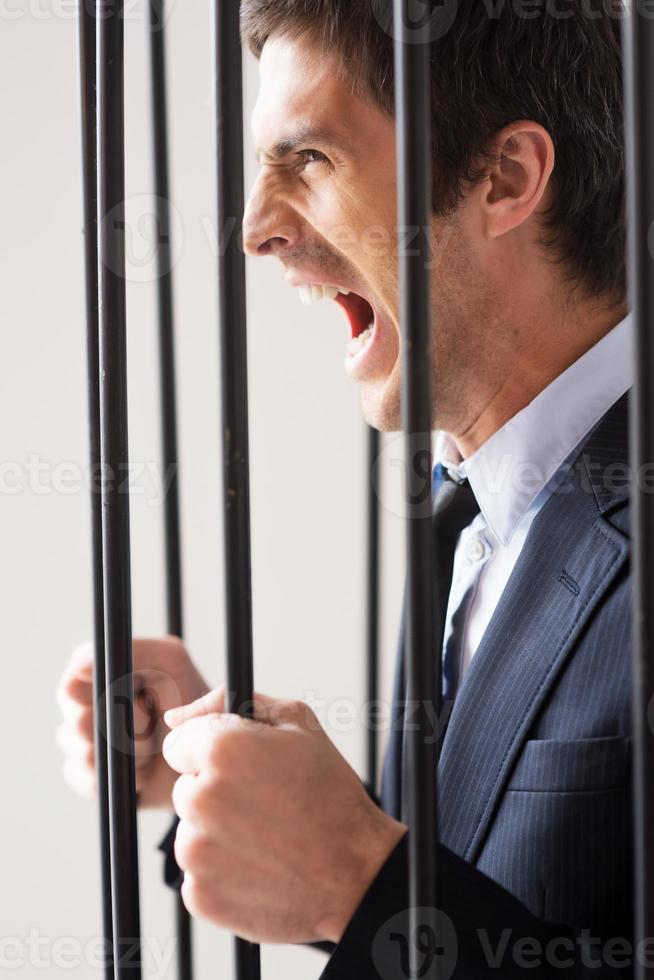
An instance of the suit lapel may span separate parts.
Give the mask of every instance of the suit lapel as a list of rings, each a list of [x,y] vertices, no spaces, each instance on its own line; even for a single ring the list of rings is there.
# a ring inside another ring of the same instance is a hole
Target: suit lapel
[[[628,479],[623,479],[628,461],[627,428],[627,395],[609,411],[591,436],[560,491],[553,494],[534,522],[515,568],[458,695],[444,743],[439,770],[440,841],[470,861],[475,861],[495,812],[506,781],[531,726],[583,628],[628,558],[628,540],[602,516],[626,504],[629,495]],[[610,481],[606,476],[610,466],[614,475]]]

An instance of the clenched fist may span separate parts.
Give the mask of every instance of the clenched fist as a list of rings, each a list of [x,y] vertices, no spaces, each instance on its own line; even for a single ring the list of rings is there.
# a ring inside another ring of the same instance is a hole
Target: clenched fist
[[[134,745],[125,744],[125,751],[133,751],[135,755],[136,783],[139,807],[172,807],[171,792],[177,775],[168,765],[162,756],[162,742],[168,730],[162,719],[165,711],[201,697],[210,689],[193,663],[181,640],[173,636],[159,639],[134,639],[132,648],[134,696]],[[57,740],[64,754],[63,772],[68,785],[83,798],[93,798],[96,794],[95,735],[93,681],[93,644],[86,644],[75,650],[61,679],[57,692],[57,699],[63,715],[63,721],[57,732]]]
[[[224,695],[221,688],[190,705],[167,713],[165,722],[172,727],[162,748],[167,761],[180,776],[173,789],[173,802],[180,819],[175,842],[175,856],[185,875],[181,895],[189,911],[254,942],[296,943],[324,940],[339,941],[347,924],[377,872],[407,830],[373,803],[358,777],[327,736],[311,709],[304,703],[254,695],[254,721],[224,712]]]

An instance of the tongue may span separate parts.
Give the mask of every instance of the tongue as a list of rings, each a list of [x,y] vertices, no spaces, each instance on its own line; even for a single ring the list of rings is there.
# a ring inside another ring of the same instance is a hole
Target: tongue
[[[358,338],[374,321],[374,312],[369,302],[362,297],[354,293],[346,295],[340,293],[335,300],[344,310],[348,319],[350,326],[352,339]]]

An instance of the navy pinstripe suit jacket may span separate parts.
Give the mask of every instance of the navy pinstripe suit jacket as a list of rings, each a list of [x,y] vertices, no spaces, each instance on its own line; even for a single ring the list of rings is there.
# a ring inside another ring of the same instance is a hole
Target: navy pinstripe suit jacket
[[[460,689],[445,737],[439,770],[440,906],[451,921],[458,941],[455,965],[442,961],[442,979],[523,976],[623,977],[631,975],[629,949],[619,941],[632,938],[630,762],[631,758],[628,395],[614,405],[591,434],[558,490],[551,496],[533,524],[517,564]],[[396,930],[392,940],[383,931],[407,905],[406,845],[404,841],[382,869],[323,974],[324,980],[407,977]],[[399,816],[402,704],[396,700],[382,796],[384,808]],[[527,937],[552,954],[528,964],[514,953],[514,940]],[[580,934],[614,941],[609,951],[591,955],[579,940]],[[507,929],[510,934],[505,958],[489,962],[488,950],[496,950]]]

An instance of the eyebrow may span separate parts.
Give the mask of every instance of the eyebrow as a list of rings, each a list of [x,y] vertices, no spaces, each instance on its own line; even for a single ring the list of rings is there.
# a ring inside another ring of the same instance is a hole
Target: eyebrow
[[[292,134],[281,139],[269,150],[257,149],[257,159],[279,160],[296,151],[307,144],[316,143],[344,153],[352,152],[352,145],[346,140],[340,139],[322,128],[309,125],[301,125]]]

